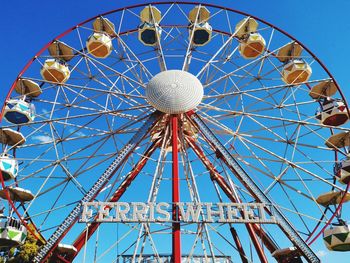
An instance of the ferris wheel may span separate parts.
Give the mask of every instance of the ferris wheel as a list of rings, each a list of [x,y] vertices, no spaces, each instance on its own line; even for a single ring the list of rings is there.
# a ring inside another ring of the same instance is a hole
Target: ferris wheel
[[[0,219],[0,256],[7,258],[29,242],[39,247],[29,257],[34,262],[202,262],[321,262],[312,247],[323,238],[324,246],[333,251],[350,251],[350,229],[343,215],[343,204],[349,200],[350,164],[349,150],[350,134],[347,125],[349,108],[338,84],[326,67],[310,50],[287,33],[273,25],[249,14],[218,5],[184,2],[160,2],[124,7],[89,19],[64,32],[41,49],[20,73],[9,91],[1,113],[0,139],[2,146],[0,165],[2,189],[0,193],[4,206]]]

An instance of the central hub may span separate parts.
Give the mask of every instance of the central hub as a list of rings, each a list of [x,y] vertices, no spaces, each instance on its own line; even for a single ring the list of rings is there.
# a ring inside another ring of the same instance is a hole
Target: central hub
[[[146,96],[148,101],[153,107],[162,112],[170,114],[177,114],[184,113],[195,108],[202,100],[204,91],[201,82],[193,75],[185,71],[177,70],[169,70],[158,73],[149,82],[146,89]]]

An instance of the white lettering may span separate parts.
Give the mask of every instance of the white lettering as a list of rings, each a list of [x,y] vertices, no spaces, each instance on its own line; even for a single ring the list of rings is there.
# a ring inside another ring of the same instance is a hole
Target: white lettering
[[[130,221],[126,216],[126,214],[130,211],[130,207],[128,203],[124,202],[118,202],[117,204],[116,202],[115,208],[116,212],[116,216],[114,221],[118,222],[123,221]],[[123,209],[120,208],[124,207],[123,208]]]
[[[177,203],[178,208],[179,206],[180,213],[182,217],[182,221],[187,222],[199,222],[199,216],[202,210],[201,205],[201,204],[185,203]],[[185,212],[184,205],[186,205],[187,210]]]
[[[171,217],[172,208],[176,207],[180,216],[177,222],[195,223],[199,222],[214,223],[278,223],[273,214],[271,216],[271,205],[259,203],[201,203],[181,202],[174,204],[164,202],[156,203],[130,202],[132,203],[122,202],[85,202],[82,207],[82,213],[80,221],[85,223],[94,221],[99,222],[139,222],[137,223],[148,222],[152,223],[161,222],[172,222]],[[110,213],[114,208],[114,214]]]
[[[157,213],[162,215],[166,217],[164,218],[165,217],[161,218],[163,217],[157,217],[156,220],[162,222],[166,222],[170,220],[170,213],[165,210],[162,210],[161,207],[169,208],[170,205],[169,204],[164,202],[161,202],[156,205],[156,209]]]
[[[227,219],[225,218],[224,207],[227,206],[225,203],[218,203],[219,215],[220,216],[218,222],[223,223],[227,222]]]
[[[88,202],[83,205],[83,210],[81,220],[85,222],[89,222],[93,215],[93,210],[89,208],[89,207],[93,206],[97,211],[98,207],[98,203],[92,202]]]
[[[238,214],[239,204],[235,203],[231,203],[233,204],[228,204],[227,207],[227,218],[228,222],[233,222],[237,220],[238,218]],[[241,217],[240,219],[242,219]]]
[[[154,205],[156,204],[152,203],[148,203],[149,218],[148,216],[149,221],[153,222],[154,220],[155,222],[154,212],[155,208]]]
[[[144,221],[146,217],[143,215],[145,215],[147,211],[147,207],[145,203],[138,202],[136,203],[132,203],[133,211],[133,215],[132,220],[135,221]]]
[[[98,216],[96,221],[99,222],[110,222],[114,219],[109,215],[110,207],[110,206],[105,204],[101,202],[97,203],[99,204],[100,208],[98,212]]]

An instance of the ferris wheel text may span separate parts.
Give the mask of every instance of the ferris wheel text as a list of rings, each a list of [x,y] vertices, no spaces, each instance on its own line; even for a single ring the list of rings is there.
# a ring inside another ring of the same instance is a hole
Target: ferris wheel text
[[[271,205],[260,203],[192,203],[188,202],[170,203],[165,202],[153,203],[133,202],[129,203],[125,202],[87,202],[83,204],[81,217],[79,221],[83,223],[100,222],[108,223],[109,222],[131,222],[144,223],[148,222],[152,223],[161,222],[174,222],[197,223],[199,222],[210,223],[277,223],[275,217],[269,213]]]

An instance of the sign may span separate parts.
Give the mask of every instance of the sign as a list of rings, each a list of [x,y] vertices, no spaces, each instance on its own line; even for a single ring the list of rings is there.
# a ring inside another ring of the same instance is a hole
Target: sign
[[[270,210],[271,205],[259,203],[186,203],[181,202],[172,204],[164,202],[156,203],[128,202],[85,202],[83,208],[81,218],[79,221],[84,223],[93,222],[113,223],[118,222],[157,223],[172,222],[172,207],[174,206],[179,219],[177,222],[190,223],[198,223],[202,222],[209,223],[277,223],[275,217],[268,214],[265,210]]]

